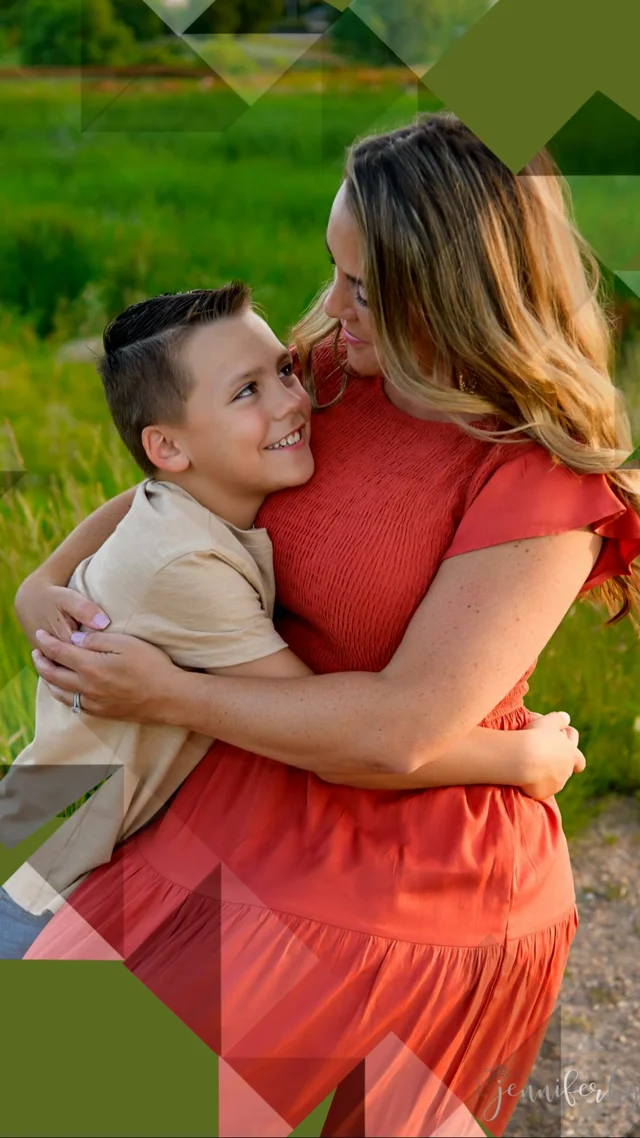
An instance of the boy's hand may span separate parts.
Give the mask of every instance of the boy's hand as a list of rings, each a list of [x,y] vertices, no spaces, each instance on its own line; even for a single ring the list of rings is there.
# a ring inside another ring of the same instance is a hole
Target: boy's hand
[[[520,789],[531,798],[543,801],[559,793],[573,774],[580,773],[585,769],[586,760],[579,748],[579,733],[570,724],[570,716],[564,712],[555,712],[544,716],[535,714],[533,721],[525,730],[530,733],[532,746],[528,756],[526,781],[520,783]]]
[[[45,577],[36,573],[28,577],[19,588],[15,601],[15,611],[21,626],[33,648],[37,647],[36,630],[42,629],[61,640],[68,643],[72,633],[82,626],[99,630],[105,629],[110,622],[108,616],[95,604],[77,591],[54,584]]]

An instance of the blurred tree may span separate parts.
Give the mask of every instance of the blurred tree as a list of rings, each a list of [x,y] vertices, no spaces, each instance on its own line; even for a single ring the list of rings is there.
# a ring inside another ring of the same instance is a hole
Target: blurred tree
[[[215,0],[211,7],[205,11],[189,29],[189,32],[196,34],[212,34],[231,33],[242,34],[268,31],[274,23],[286,15],[286,0]]]
[[[0,0],[0,25],[5,26],[18,26],[21,22],[21,15],[24,4],[19,4],[17,0]]]
[[[352,12],[348,8],[332,27],[331,36],[336,48],[343,54],[376,65],[392,65],[397,62],[396,56],[384,40],[385,25],[381,20],[365,22]],[[375,23],[372,30],[371,23]]]
[[[77,0],[23,0],[22,9],[21,59],[24,65],[66,66],[127,63],[133,46],[132,31],[117,20],[111,0],[83,0],[82,9]]]
[[[6,51],[14,49],[19,41],[22,22],[21,8],[17,0],[0,0],[0,55]]]
[[[143,41],[154,40],[171,32],[165,23],[148,5],[144,0],[112,0],[114,11],[118,20],[130,28],[136,40]]]
[[[213,34],[232,33],[237,31],[240,23],[240,0],[215,0],[214,4],[201,15],[188,30],[189,33],[198,34]]]

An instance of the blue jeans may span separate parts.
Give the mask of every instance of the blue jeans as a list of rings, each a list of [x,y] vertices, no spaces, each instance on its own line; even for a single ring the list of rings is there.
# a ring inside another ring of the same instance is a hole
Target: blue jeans
[[[35,915],[24,909],[15,902],[4,889],[0,887],[0,960],[7,959],[21,959],[31,946],[54,914],[48,911],[40,915]]]

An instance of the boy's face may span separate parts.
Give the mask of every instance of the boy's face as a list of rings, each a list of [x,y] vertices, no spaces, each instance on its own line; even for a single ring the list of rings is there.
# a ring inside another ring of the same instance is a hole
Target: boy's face
[[[194,379],[182,422],[165,430],[196,473],[210,479],[231,493],[265,496],[273,491],[306,483],[313,473],[314,465],[309,443],[311,410],[309,397],[293,372],[291,355],[264,321],[250,308],[239,314],[196,329],[182,349],[184,364]]]

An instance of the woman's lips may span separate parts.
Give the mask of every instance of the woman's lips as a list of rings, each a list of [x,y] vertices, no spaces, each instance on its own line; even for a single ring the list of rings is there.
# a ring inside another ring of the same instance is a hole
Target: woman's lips
[[[347,329],[343,327],[343,331],[346,341],[354,345],[363,345],[364,341],[352,334]]]

